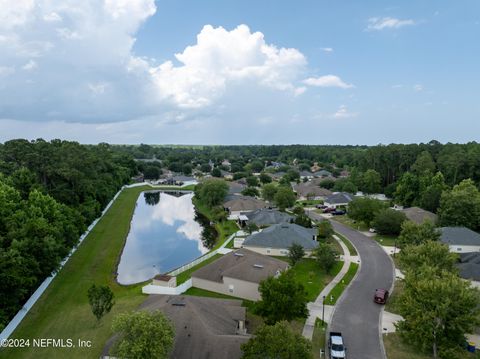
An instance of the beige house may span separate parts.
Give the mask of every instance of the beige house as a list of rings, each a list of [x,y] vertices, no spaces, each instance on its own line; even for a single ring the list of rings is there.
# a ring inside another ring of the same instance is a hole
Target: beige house
[[[276,276],[288,268],[288,264],[283,261],[256,253],[246,249],[241,249],[231,252],[192,273],[192,286],[210,291],[255,301],[261,298],[258,288],[260,282],[272,276]]]
[[[296,193],[299,200],[324,200],[333,193],[330,190],[323,188],[313,181],[309,182],[301,183],[294,185],[293,189]]]

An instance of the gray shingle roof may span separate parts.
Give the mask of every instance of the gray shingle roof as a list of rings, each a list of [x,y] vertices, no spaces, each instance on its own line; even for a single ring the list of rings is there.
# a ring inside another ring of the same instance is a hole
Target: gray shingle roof
[[[231,252],[192,273],[192,277],[204,279],[219,283],[223,283],[224,276],[254,283],[259,283],[268,277],[276,275],[278,271],[284,271],[288,266],[286,262],[270,257],[243,248],[233,252]],[[261,267],[253,265],[260,265]]]
[[[245,320],[245,308],[241,306],[241,301],[189,296],[174,296],[152,295],[142,304],[141,309],[154,310],[161,310],[173,322],[175,329],[174,347],[170,355],[171,358],[185,359],[198,358],[204,359],[211,358],[228,358],[239,359],[242,353],[240,348],[241,344],[247,341],[250,337],[236,334],[238,320]]]
[[[473,252],[471,253],[460,253],[460,263],[456,264],[459,270],[459,274],[462,278],[467,279],[476,280],[480,280],[480,252]]]
[[[326,198],[325,201],[326,203],[335,204],[339,204],[348,203],[352,201],[354,197],[354,196],[348,193],[344,192],[336,192]]]
[[[265,226],[281,223],[290,222],[294,217],[286,213],[281,212],[276,210],[268,209],[260,209],[250,212],[244,213],[247,217],[249,221],[255,224],[260,227]]]
[[[332,175],[332,173],[326,170],[321,170],[314,172],[314,176],[319,177],[328,177]]]
[[[296,224],[288,223],[284,223],[282,224],[277,224],[267,228],[258,233],[255,233],[247,237],[243,243],[244,246],[276,248],[283,249],[288,248],[295,243],[302,245],[305,250],[312,250],[318,246],[318,242],[312,239],[316,236],[316,229],[302,227]]]
[[[430,212],[418,207],[409,207],[411,208],[406,208],[401,211],[406,215],[408,219],[418,224],[421,224],[427,220],[430,220],[434,224],[437,220],[437,215],[431,212]]]
[[[477,233],[465,227],[443,227],[439,229],[441,233],[440,240],[444,243],[451,245],[459,245],[476,246],[480,246],[480,234]]]

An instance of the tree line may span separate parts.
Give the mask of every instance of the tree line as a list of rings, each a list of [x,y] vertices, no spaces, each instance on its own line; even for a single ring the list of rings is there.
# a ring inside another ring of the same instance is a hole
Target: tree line
[[[60,262],[77,243],[80,235],[92,221],[100,215],[101,211],[123,184],[127,184],[132,175],[136,173],[136,165],[131,156],[113,151],[109,145],[105,144],[94,146],[81,145],[75,142],[56,140],[48,142],[40,139],[35,141],[13,140],[0,145],[0,329],[8,322],[42,281],[58,268]]]

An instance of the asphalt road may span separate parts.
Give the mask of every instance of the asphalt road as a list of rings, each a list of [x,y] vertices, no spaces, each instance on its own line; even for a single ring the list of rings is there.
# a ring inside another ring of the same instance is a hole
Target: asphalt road
[[[335,231],[347,237],[356,248],[361,260],[361,265],[356,277],[342,297],[337,303],[329,330],[342,332],[347,350],[347,359],[381,359],[386,358],[380,336],[381,326],[380,317],[383,306],[377,304],[373,302],[375,288],[383,288],[390,289],[393,281],[393,269],[391,260],[381,247],[373,240],[359,232],[337,222],[331,221]],[[318,214],[310,213],[312,219],[322,219]]]

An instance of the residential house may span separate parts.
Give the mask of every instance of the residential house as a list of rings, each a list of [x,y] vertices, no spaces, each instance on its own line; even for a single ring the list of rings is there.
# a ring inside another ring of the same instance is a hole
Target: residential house
[[[262,200],[253,197],[240,195],[228,195],[223,205],[224,209],[229,213],[229,218],[235,220],[239,217],[242,212],[248,212],[263,208],[267,208],[268,206],[266,202]]]
[[[312,172],[308,171],[302,171],[298,174],[300,175],[300,179],[303,180],[310,180],[314,178],[314,174]]]
[[[308,182],[296,184],[293,185],[293,189],[297,194],[298,200],[324,200],[333,193],[329,190],[321,187],[319,185],[312,181]]]
[[[194,185],[198,184],[198,180],[193,177],[181,175],[174,175],[176,176],[171,176],[161,180],[161,182],[159,179],[159,183],[162,184],[166,185],[183,186]]]
[[[246,184],[240,183],[237,181],[233,181],[231,182],[227,182],[228,186],[229,186],[228,193],[230,195],[237,194],[241,194],[241,193],[247,186]]]
[[[318,246],[318,242],[316,241],[317,231],[315,228],[307,228],[291,223],[283,223],[273,225],[258,232],[252,234],[245,239],[242,245],[242,247],[258,253],[275,256],[287,256],[289,252],[289,248],[295,243],[301,245],[304,249],[307,256],[311,255],[312,251]]]
[[[458,253],[480,252],[480,234],[469,229],[465,227],[443,227],[439,228],[440,234],[441,232],[440,241],[448,245],[451,252]]]
[[[322,169],[321,170],[315,171],[313,174],[314,177],[318,178],[322,178],[332,177],[332,173],[329,171]]]
[[[160,310],[171,320],[175,328],[175,335],[173,347],[169,357],[179,359],[196,359],[227,358],[240,359],[242,355],[241,344],[245,343],[250,337],[246,332],[245,326],[246,316],[246,309],[240,300],[232,300],[191,296],[150,295],[141,306],[141,310]]]
[[[271,180],[278,181],[287,173],[282,171],[281,171],[279,172],[271,173],[267,173],[267,175],[268,175],[273,179]]]
[[[233,174],[230,172],[222,170],[220,170],[221,175],[224,179],[231,180],[233,179]]]
[[[191,276],[193,287],[255,301],[262,298],[258,290],[259,283],[269,277],[278,275],[289,267],[286,262],[273,258],[243,248],[227,254],[213,262],[193,272]]]
[[[471,252],[469,253],[460,253],[459,256],[460,259],[456,266],[458,267],[460,277],[469,280],[476,281],[480,281],[480,252]]]
[[[399,211],[403,212],[406,215],[407,219],[416,223],[417,224],[421,224],[428,220],[434,224],[437,222],[437,215],[431,212],[418,207],[410,207],[408,208],[404,208]]]
[[[246,218],[246,223],[243,223],[243,225],[251,223],[254,224],[260,228],[269,226],[274,224],[285,223],[289,223],[294,220],[294,216],[288,214],[274,209],[263,208],[250,212],[242,213]]]
[[[355,198],[352,194],[344,192],[336,192],[325,198],[324,203],[326,206],[335,208],[343,206],[348,206],[348,204]]]

